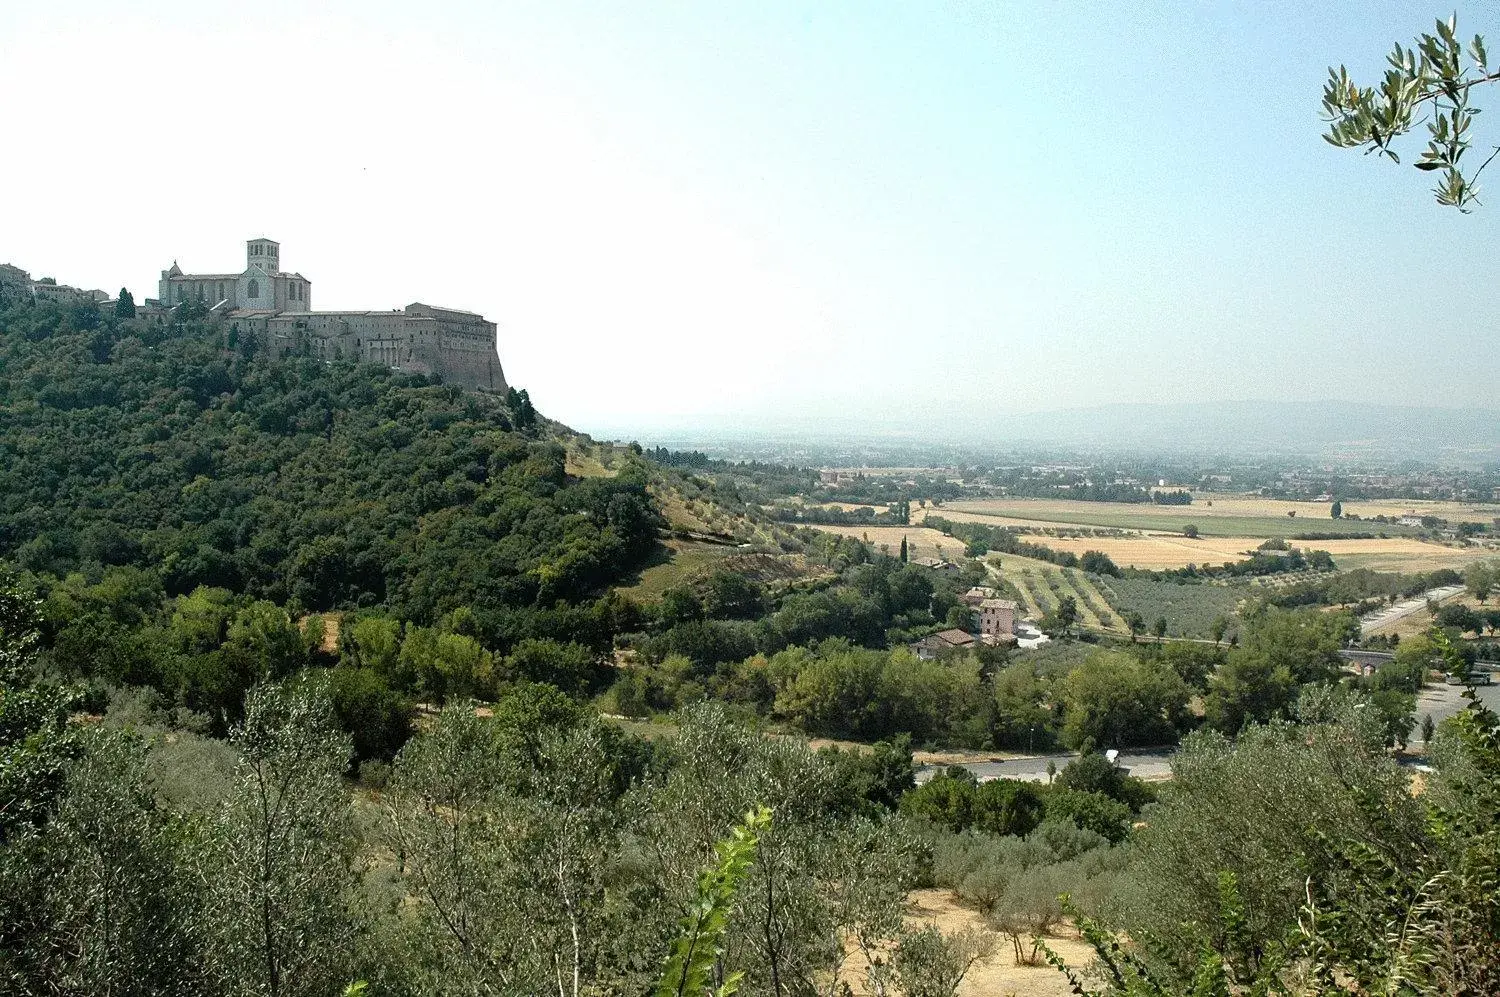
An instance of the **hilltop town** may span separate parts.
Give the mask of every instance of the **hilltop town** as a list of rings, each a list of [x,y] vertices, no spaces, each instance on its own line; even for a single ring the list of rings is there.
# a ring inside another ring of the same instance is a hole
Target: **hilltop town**
[[[415,302],[397,310],[314,311],[311,307],[311,281],[301,274],[281,270],[279,242],[264,238],[247,240],[245,267],[240,273],[185,273],[176,262],[161,272],[157,298],[147,298],[138,306],[126,299],[133,315],[165,321],[180,313],[206,312],[207,316],[227,323],[235,339],[254,343],[257,350],[276,356],[307,355],[327,360],[348,359],[377,363],[407,372],[440,376],[445,383],[500,393],[508,390],[496,343],[497,325],[476,313]],[[24,298],[67,306],[93,305],[110,312],[118,312],[122,303],[105,292],[60,284],[50,278],[33,279],[27,271],[8,263],[0,266],[0,303]]]

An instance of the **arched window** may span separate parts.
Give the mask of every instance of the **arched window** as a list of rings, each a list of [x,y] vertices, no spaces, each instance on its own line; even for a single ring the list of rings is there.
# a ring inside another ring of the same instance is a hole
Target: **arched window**
[[[253,278],[248,282],[247,291],[247,297],[253,299],[259,297],[259,287],[258,280]]]

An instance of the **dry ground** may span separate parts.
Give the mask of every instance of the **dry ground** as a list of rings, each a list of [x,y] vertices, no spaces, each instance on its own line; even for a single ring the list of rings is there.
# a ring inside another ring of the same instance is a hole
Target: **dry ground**
[[[867,526],[817,525],[809,524],[815,529],[844,536],[866,539],[879,551],[884,545],[891,556],[898,556],[902,537],[908,539],[909,557],[940,557],[956,561],[964,556],[965,544],[955,538],[946,536],[934,529],[918,526]]]
[[[1494,549],[1461,548],[1429,543],[1385,549],[1375,546],[1395,541],[1319,541],[1307,545],[1330,550],[1341,570],[1364,568],[1382,571],[1395,571],[1411,573],[1432,571],[1447,568],[1460,571],[1473,561],[1492,559],[1496,553]],[[1338,543],[1350,545],[1339,549]],[[1360,548],[1359,544],[1373,545]]]
[[[1135,537],[1056,538],[1052,537],[1034,538],[1034,542],[1059,550],[1081,555],[1086,551],[1095,550],[1108,554],[1117,565],[1147,568],[1174,568],[1189,564],[1217,564],[1227,561],[1243,559],[1261,543],[1261,539],[1210,537],[1189,538],[1167,535],[1144,535]],[[1321,548],[1323,543],[1314,544]]]
[[[958,990],[961,997],[1067,997],[1071,992],[1064,975],[1048,965],[1033,967],[1015,965],[1009,938],[996,934],[994,951],[971,968]],[[956,933],[969,929],[982,929],[986,926],[977,912],[960,904],[948,890],[924,889],[910,893],[912,908],[908,921],[915,925],[933,924],[945,933]],[[1047,943],[1072,968],[1081,969],[1094,960],[1094,951],[1065,928],[1061,937],[1047,937]],[[865,962],[857,955],[850,958],[843,974],[856,994],[867,995],[864,978]]]
[[[1060,538],[1050,537],[1031,538],[1036,542],[1055,549],[1080,554],[1089,550],[1102,551],[1121,567],[1133,566],[1145,569],[1180,568],[1190,563],[1218,565],[1226,561],[1242,560],[1263,541],[1258,537],[1206,537],[1190,538],[1168,535],[1142,535],[1133,537]],[[1288,541],[1295,546],[1329,551],[1341,569],[1365,567],[1386,571],[1420,572],[1447,567],[1458,569],[1472,561],[1494,556],[1494,552],[1473,548],[1454,547],[1403,537],[1369,539],[1335,539],[1311,541]]]
[[[1432,623],[1432,614],[1425,609],[1422,609],[1379,627],[1371,628],[1365,631],[1368,635],[1382,635],[1397,634],[1403,639],[1426,631]],[[1482,605],[1468,593],[1461,593],[1442,601],[1442,605],[1465,605],[1472,609],[1493,609],[1499,604],[1494,596]]]
[[[565,472],[576,477],[613,477],[619,472],[605,465],[596,451],[571,448],[566,452]]]

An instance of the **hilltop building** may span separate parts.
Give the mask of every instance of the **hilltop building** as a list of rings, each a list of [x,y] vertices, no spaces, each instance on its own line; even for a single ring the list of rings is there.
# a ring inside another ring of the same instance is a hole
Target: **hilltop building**
[[[170,306],[192,301],[214,308],[299,312],[310,312],[310,282],[299,274],[280,271],[279,242],[262,238],[247,241],[246,269],[240,274],[185,274],[174,260],[172,267],[162,272],[159,284],[159,300],[163,305]]]
[[[305,355],[326,359],[357,359],[383,364],[399,370],[439,376],[447,383],[497,392],[508,390],[495,343],[498,326],[475,313],[414,303],[392,311],[312,311],[310,279],[281,269],[280,244],[262,237],[247,242],[245,270],[237,274],[185,274],[176,263],[161,273],[158,300],[147,299],[146,307],[172,308],[185,303],[198,303],[226,321],[237,338],[277,355]]]
[[[0,306],[28,299],[65,305],[101,303],[110,297],[102,290],[87,290],[60,284],[50,278],[32,279],[28,272],[11,264],[0,264]]]

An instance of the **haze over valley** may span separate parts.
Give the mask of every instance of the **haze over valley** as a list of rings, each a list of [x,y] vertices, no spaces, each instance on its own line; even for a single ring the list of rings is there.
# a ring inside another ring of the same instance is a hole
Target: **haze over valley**
[[[1500,451],[1487,106],[1500,91],[1483,9],[1428,16],[1396,2],[1330,5],[806,4],[332,3],[65,0],[6,12],[0,82],[12,99],[0,249],[0,997],[535,997],[995,997],[1451,996],[1500,994]]]

